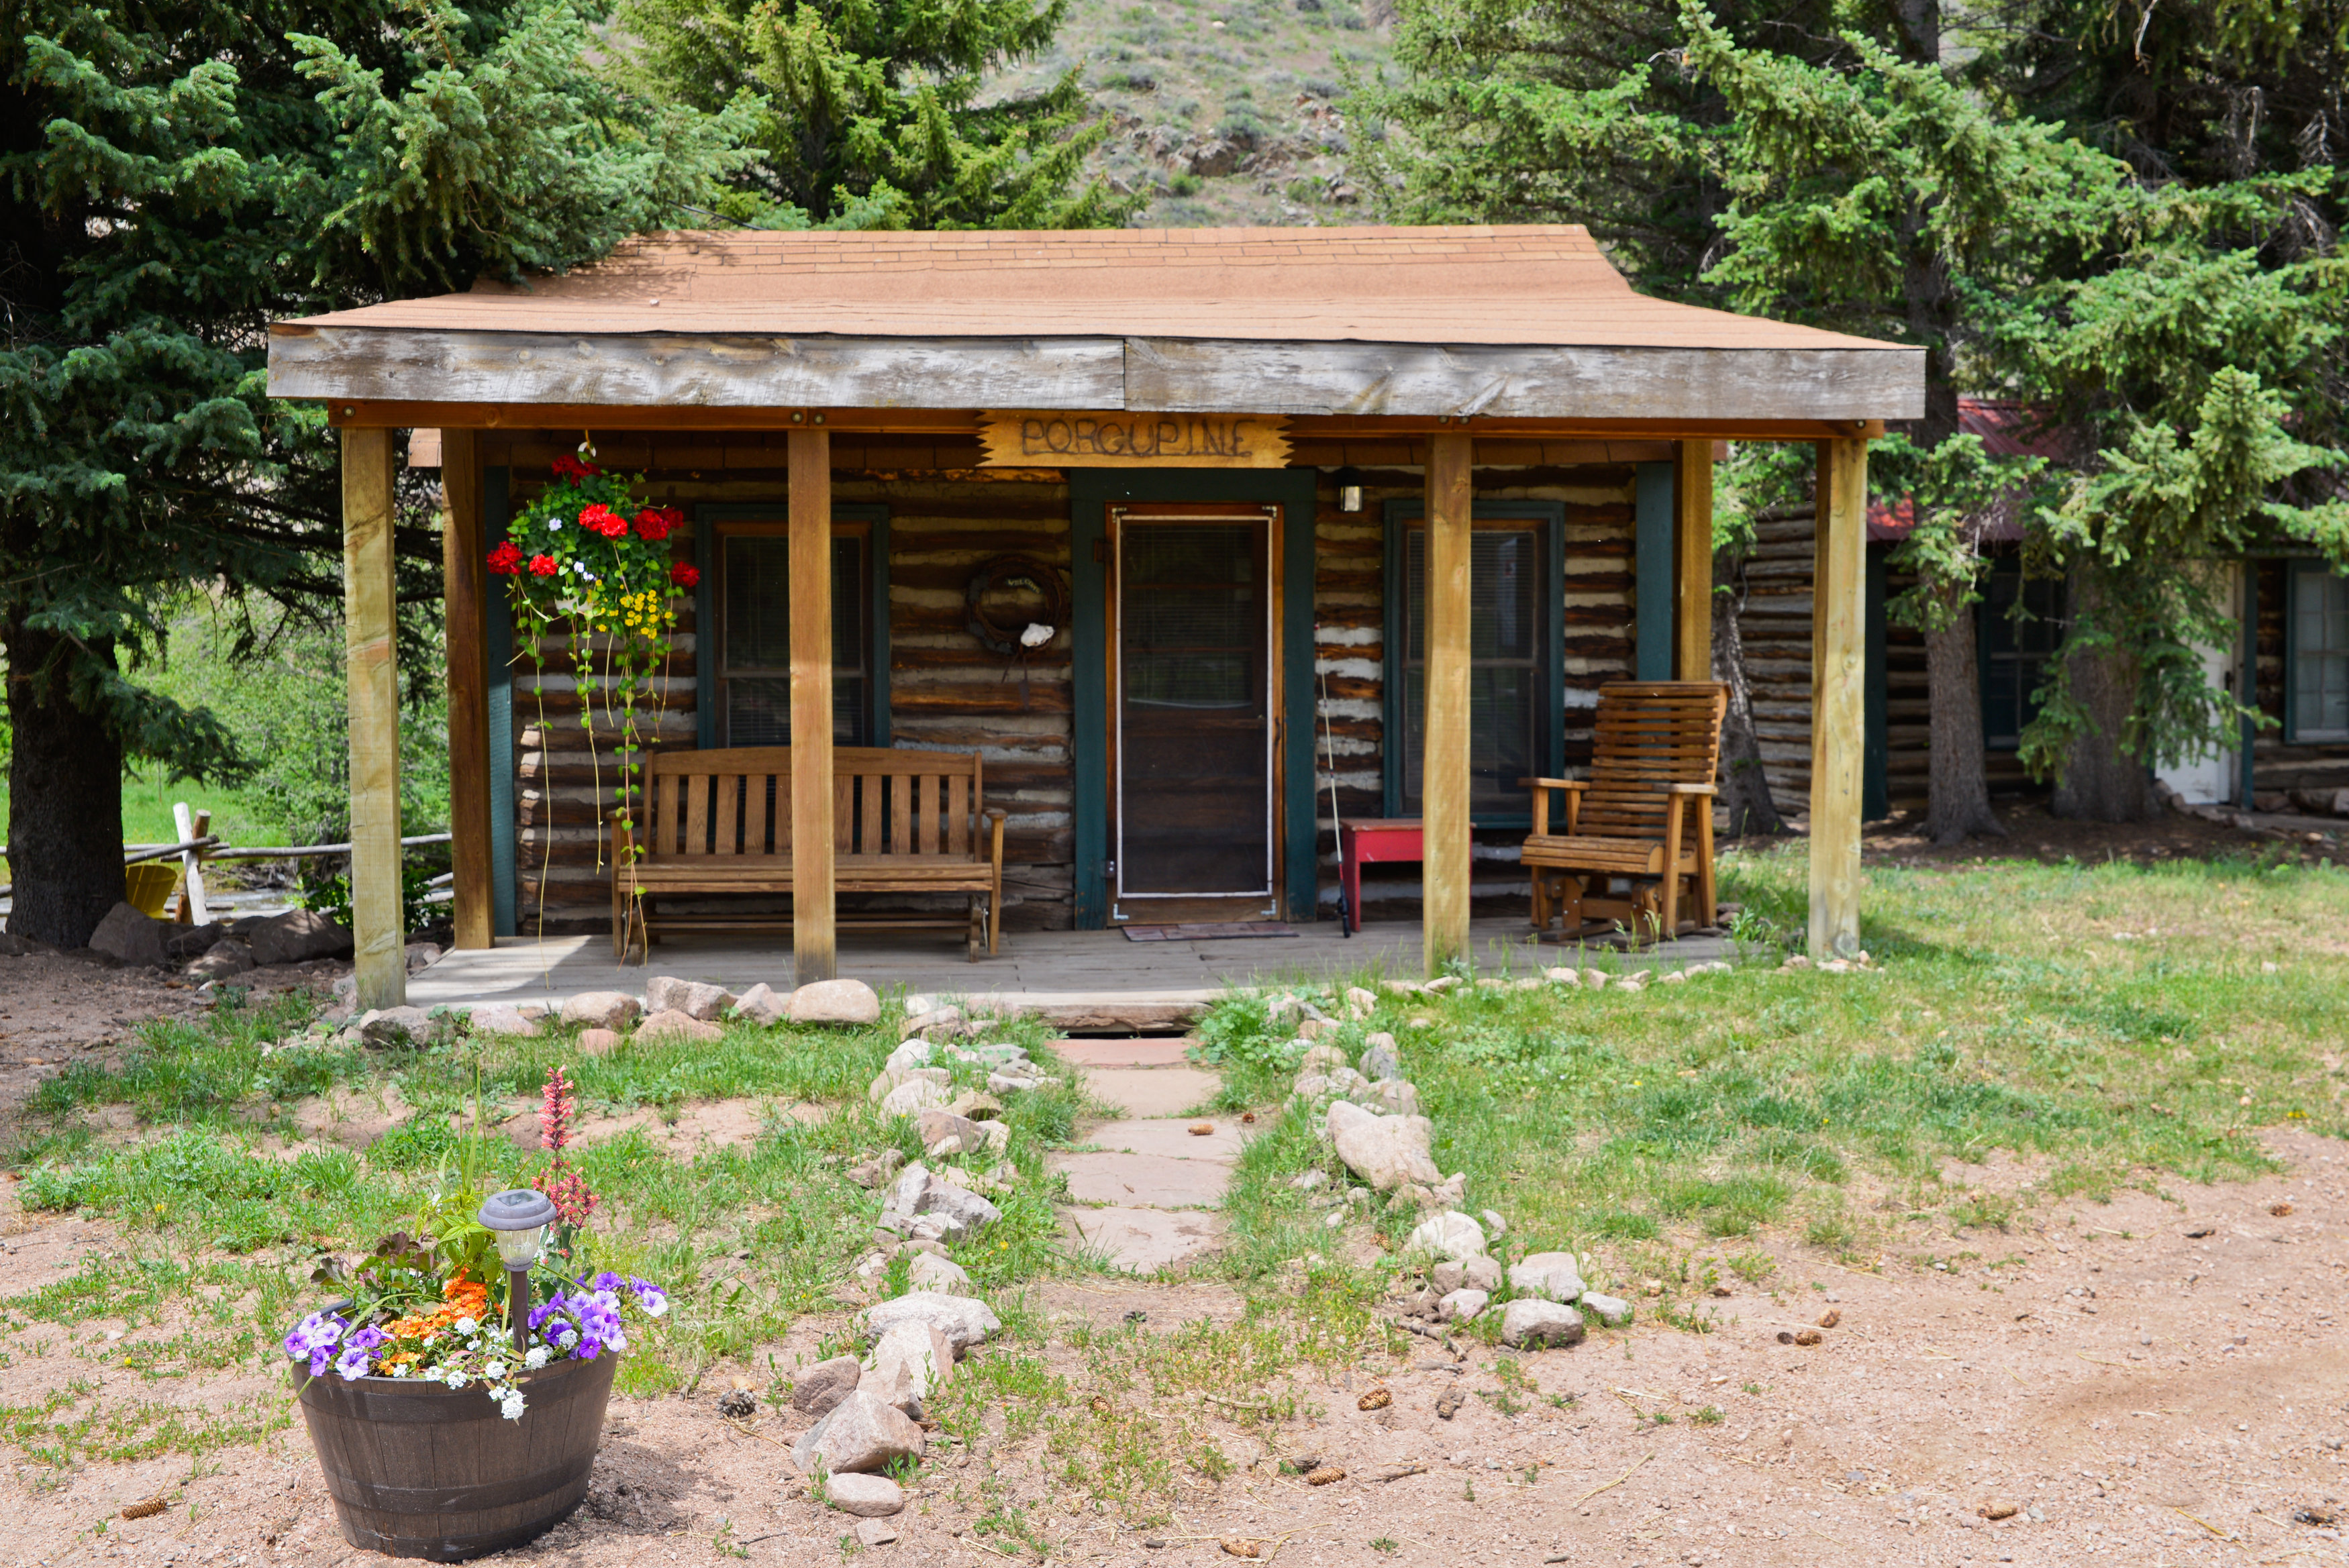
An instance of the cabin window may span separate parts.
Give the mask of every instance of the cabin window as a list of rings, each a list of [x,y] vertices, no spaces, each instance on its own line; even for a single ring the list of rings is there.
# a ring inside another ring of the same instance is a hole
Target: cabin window
[[[2323,562],[2295,562],[2289,572],[2287,603],[2288,693],[2287,739],[2296,742],[2349,741],[2349,579],[2333,572]]]
[[[2061,642],[2064,593],[2060,579],[2024,576],[2020,562],[2011,558],[1993,562],[1984,580],[1977,628],[1984,745],[1987,751],[2017,751],[2024,729],[2040,710],[2035,696],[2044,682],[2047,664]]]
[[[720,517],[711,525],[710,575],[704,605],[710,621],[700,646],[708,654],[703,745],[722,747],[790,745],[790,570],[787,524],[769,512],[757,517]],[[885,570],[885,526],[874,518],[840,516],[834,519],[832,557],[833,743],[856,746],[886,745],[886,628],[880,624],[885,587],[875,581]]]
[[[1471,814],[1477,826],[1513,827],[1529,822],[1527,777],[1554,774],[1562,767],[1561,507],[1493,505],[1475,509],[1471,535],[1470,696]],[[1426,532],[1418,503],[1394,503],[1390,511],[1386,677],[1388,718],[1386,771],[1389,814],[1416,817],[1422,811],[1425,705]]]

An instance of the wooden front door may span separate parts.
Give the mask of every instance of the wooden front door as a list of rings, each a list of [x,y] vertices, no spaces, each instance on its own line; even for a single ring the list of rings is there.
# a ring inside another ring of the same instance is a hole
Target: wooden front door
[[[1277,723],[1279,704],[1277,620],[1279,507],[1258,505],[1135,505],[1109,508],[1108,680],[1110,758],[1110,920],[1118,924],[1186,920],[1278,918],[1280,911]]]

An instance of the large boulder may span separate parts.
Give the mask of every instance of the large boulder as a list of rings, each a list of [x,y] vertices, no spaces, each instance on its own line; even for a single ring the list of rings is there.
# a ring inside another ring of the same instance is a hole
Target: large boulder
[[[1381,1192],[1410,1184],[1436,1185],[1444,1180],[1430,1155],[1433,1122],[1422,1116],[1379,1116],[1342,1099],[1330,1104],[1324,1125],[1340,1156],[1354,1174]]]
[[[826,1415],[859,1386],[863,1372],[862,1363],[853,1355],[841,1355],[818,1363],[803,1371],[794,1379],[790,1402],[793,1410],[815,1417]]]
[[[830,1474],[842,1474],[879,1471],[895,1460],[922,1456],[925,1441],[922,1429],[879,1395],[859,1386],[792,1447],[792,1460],[803,1473],[812,1473],[819,1466]]]
[[[1532,1253],[1508,1268],[1507,1274],[1511,1289],[1521,1295],[1540,1297],[1555,1303],[1570,1303],[1583,1295],[1584,1284],[1575,1253],[1561,1252]]]
[[[1522,1298],[1507,1304],[1504,1310],[1501,1336],[1506,1345],[1521,1348],[1571,1346],[1582,1342],[1587,1334],[1581,1315],[1572,1307],[1551,1302]]]
[[[877,1336],[904,1322],[923,1323],[938,1328],[959,1355],[999,1334],[1001,1324],[990,1308],[979,1300],[927,1291],[916,1291],[874,1305],[863,1314],[864,1327]]]
[[[867,1026],[877,1022],[882,1009],[879,997],[868,984],[853,978],[840,978],[803,985],[792,993],[786,1013],[792,1023],[854,1026]]]
[[[618,1032],[626,1030],[641,1016],[641,1006],[635,997],[617,991],[590,991],[574,995],[565,1001],[560,1014],[561,1021],[567,1025],[579,1025]]]
[[[255,963],[262,966],[350,956],[355,949],[351,931],[312,910],[296,909],[259,921],[247,933]]]
[[[656,976],[647,983],[645,996],[647,1010],[653,1015],[669,1011],[684,1014],[689,1018],[705,1022],[719,1019],[736,999],[720,985],[666,976]]]
[[[1411,1232],[1405,1243],[1405,1250],[1424,1252],[1460,1263],[1485,1253],[1486,1237],[1475,1220],[1456,1212],[1446,1212],[1423,1222]]]
[[[247,944],[232,937],[222,937],[183,971],[188,977],[201,981],[223,979],[252,970],[255,965],[252,950]]]
[[[163,967],[169,960],[165,942],[174,930],[169,923],[150,918],[127,902],[118,903],[111,908],[90,936],[88,948],[114,958],[125,965],[140,967]]]

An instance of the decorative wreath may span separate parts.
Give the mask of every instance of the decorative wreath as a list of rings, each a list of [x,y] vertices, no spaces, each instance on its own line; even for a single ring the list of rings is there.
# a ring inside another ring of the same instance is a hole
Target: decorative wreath
[[[1045,643],[1067,623],[1068,597],[1064,582],[1058,569],[1028,556],[1008,555],[989,560],[972,576],[967,586],[968,630],[982,645],[1000,655],[1011,658]],[[1042,600],[1041,621],[1021,615],[1016,624],[1005,624],[992,615],[987,601],[999,591],[1024,588],[1033,591]]]

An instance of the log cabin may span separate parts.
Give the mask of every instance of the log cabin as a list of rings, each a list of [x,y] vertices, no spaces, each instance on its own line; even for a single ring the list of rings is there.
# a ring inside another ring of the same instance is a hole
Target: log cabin
[[[390,517],[400,432],[437,432],[443,488],[456,944],[463,949],[607,921],[613,740],[573,637],[519,638],[486,554],[560,459],[585,448],[684,517],[673,547],[699,574],[657,676],[661,748],[790,745],[792,972],[802,984],[836,971],[833,747],[976,751],[1006,823],[1004,929],[1092,928],[1174,917],[1312,921],[1332,897],[1334,813],[1423,820],[1418,883],[1430,973],[1464,950],[1472,898],[1522,881],[1512,850],[1531,809],[1520,781],[1586,758],[1597,688],[1607,680],[1709,677],[1713,464],[1725,440],[1805,442],[1819,465],[1810,620],[1810,949],[1825,956],[1857,947],[1868,438],[1923,410],[1921,350],[1640,296],[1578,225],[1468,228],[888,233],[674,232],[646,235],[574,273],[274,324],[270,395],[322,403],[343,444],[359,1003],[402,999]]]

